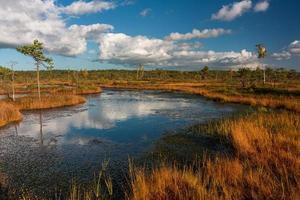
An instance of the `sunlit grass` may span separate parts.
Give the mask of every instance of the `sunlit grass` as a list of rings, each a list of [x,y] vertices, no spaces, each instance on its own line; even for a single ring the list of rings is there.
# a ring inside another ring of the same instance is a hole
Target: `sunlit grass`
[[[299,197],[300,163],[300,159],[299,155],[300,151],[300,115],[296,113],[286,112],[278,113],[261,113],[234,119],[228,119],[214,124],[198,130],[205,131],[205,129],[212,134],[217,134],[224,135],[229,138],[235,149],[234,155],[227,157],[217,156],[213,158],[206,158],[200,161],[194,166],[171,166],[165,165],[156,168],[149,172],[141,168],[136,168],[132,170],[131,190],[127,195],[127,199],[142,199],[146,200],[163,199],[255,199],[296,199]]]
[[[28,96],[19,98],[14,102],[13,103],[15,106],[21,110],[45,109],[69,106],[71,106],[83,103],[86,101],[84,97],[79,96],[75,95],[61,95],[57,94],[59,95],[43,95],[41,96],[41,100],[40,102],[38,96]]]
[[[0,127],[5,125],[11,122],[13,122],[20,121],[22,118],[22,116],[18,109],[13,105],[9,103],[3,102],[0,101]]]
[[[59,107],[72,106],[84,103],[86,101],[84,97],[76,95],[70,95],[59,94],[55,95],[43,95],[41,96],[41,100],[40,102],[38,96],[27,96],[18,98],[14,101],[10,100],[6,100],[0,101],[0,127],[12,122],[14,122],[21,121],[22,117],[20,110],[25,110],[46,109],[55,108]]]

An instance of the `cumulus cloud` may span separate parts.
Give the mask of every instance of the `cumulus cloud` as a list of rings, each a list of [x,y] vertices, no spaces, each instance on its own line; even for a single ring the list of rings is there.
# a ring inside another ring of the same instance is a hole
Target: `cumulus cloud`
[[[279,53],[273,53],[272,56],[273,57],[277,60],[286,60],[290,59],[292,55],[291,54],[291,53],[287,51],[283,51]]]
[[[300,41],[296,40],[289,45],[289,49],[290,53],[298,55],[300,55]]]
[[[294,41],[290,44],[289,45],[286,49],[281,52],[277,53],[273,53],[272,56],[273,57],[277,60],[287,60],[293,57],[294,56],[300,56],[300,41],[296,40]]]
[[[204,51],[200,51],[189,46],[183,45],[180,43],[172,41],[153,38],[149,38],[144,36],[136,36],[132,37],[122,33],[109,33],[105,34],[102,34],[99,39],[100,51],[100,60],[117,64],[119,63],[133,65],[142,64],[152,66],[167,66],[184,67],[208,65],[219,66],[235,66],[253,63],[256,61],[256,56],[245,50],[238,52],[231,51],[227,52]]]
[[[266,11],[269,7],[269,1],[262,1],[260,2],[259,2],[255,5],[254,10],[256,12],[262,12]]]
[[[245,12],[249,11],[252,7],[252,1],[250,0],[244,0],[242,1],[233,3],[233,4],[228,5],[224,5],[217,13],[213,14],[211,18],[214,20],[231,21],[238,17],[242,16]]]
[[[70,31],[75,34],[79,37],[87,38],[88,39],[94,39],[96,38],[102,33],[113,30],[114,27],[112,25],[106,24],[102,24],[96,23],[98,24],[86,25],[71,25],[69,28]]]
[[[152,10],[153,9],[147,8],[143,10],[140,12],[140,14],[143,18],[144,17],[148,16]]]
[[[175,44],[177,45],[179,49],[184,50],[192,50],[201,48],[203,46],[202,43],[198,42],[189,43],[185,42],[183,42]]]
[[[54,0],[9,0],[11,1],[4,0],[0,0],[0,31],[0,48],[14,48],[20,45],[29,44],[35,39],[42,41],[45,45],[45,49],[50,52],[68,56],[74,56],[83,53],[86,49],[87,39],[103,32],[110,31],[113,27],[110,25],[105,24],[83,25],[75,25],[68,27],[65,22],[65,21],[61,16],[60,8],[56,5]]]
[[[88,2],[87,2],[80,0],[78,1],[76,1],[69,5],[65,7],[61,7],[60,9],[62,13],[63,12],[70,15],[81,15],[85,14],[101,12],[102,11],[112,9],[116,7],[116,6],[113,2],[109,2],[100,0],[96,0]]]
[[[99,39],[100,47],[100,59],[105,60],[116,63],[129,63],[134,64],[145,63],[149,64],[154,61],[158,63],[162,63],[171,58],[171,56],[167,53],[172,50],[174,46],[172,42],[168,42],[160,39],[150,39],[144,36],[140,36],[132,37],[122,33],[109,33],[107,34],[102,34]]]
[[[205,29],[201,31],[202,30],[195,29],[190,33],[182,34],[175,32],[177,33],[172,33],[168,36],[165,38],[168,40],[189,40],[197,38],[201,39],[202,38],[208,38],[217,37],[221,35],[228,34],[232,33],[231,32],[231,30],[228,30],[220,28],[218,29]]]

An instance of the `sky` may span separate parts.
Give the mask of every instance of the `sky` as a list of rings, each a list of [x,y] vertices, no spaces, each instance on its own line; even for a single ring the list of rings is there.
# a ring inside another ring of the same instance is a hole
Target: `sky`
[[[34,70],[34,62],[32,58],[24,56],[15,50],[17,46],[30,44],[35,38],[44,43],[46,54],[54,59],[55,69],[135,69],[140,63],[149,69],[155,69],[198,70],[206,66],[217,69],[236,69],[242,67],[248,67],[253,68],[266,66],[300,70],[300,31],[299,20],[300,1],[296,0],[167,0],[160,1],[154,0],[38,0],[0,0],[0,65],[7,66],[16,61],[15,70]],[[267,57],[263,59],[258,59],[255,44],[263,44],[267,49]]]

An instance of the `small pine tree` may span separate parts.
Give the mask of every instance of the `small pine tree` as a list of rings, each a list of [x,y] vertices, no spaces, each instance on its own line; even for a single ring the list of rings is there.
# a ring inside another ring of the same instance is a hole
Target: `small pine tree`
[[[41,101],[40,86],[40,75],[39,71],[40,69],[40,65],[47,67],[53,66],[53,62],[51,58],[46,57],[43,52],[44,46],[43,48],[43,43],[39,42],[38,40],[34,40],[33,43],[34,44],[26,45],[22,46],[17,48],[16,50],[21,53],[27,56],[29,56],[33,58],[35,62],[36,66],[37,73],[37,77],[38,93],[39,101]]]

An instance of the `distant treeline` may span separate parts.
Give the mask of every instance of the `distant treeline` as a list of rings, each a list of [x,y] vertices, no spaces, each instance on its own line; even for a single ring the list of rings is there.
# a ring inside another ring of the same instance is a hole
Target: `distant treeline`
[[[207,68],[203,68],[202,70],[198,71],[182,71],[160,70],[147,70],[143,71],[137,70],[83,70],[76,71],[72,70],[47,70],[41,71],[41,80],[47,80],[51,79],[68,81],[76,78],[92,80],[125,80],[129,81],[142,80],[163,80],[186,81],[209,80],[234,80],[243,78],[249,80],[247,81],[263,80],[264,73],[262,69],[251,70],[246,68],[242,68],[237,71],[231,70],[211,70]],[[277,82],[295,80],[300,80],[300,73],[294,70],[287,70],[282,68],[276,69],[267,68],[265,72],[266,80],[268,82]],[[16,81],[21,82],[27,80],[35,80],[36,76],[36,71],[16,71]]]

